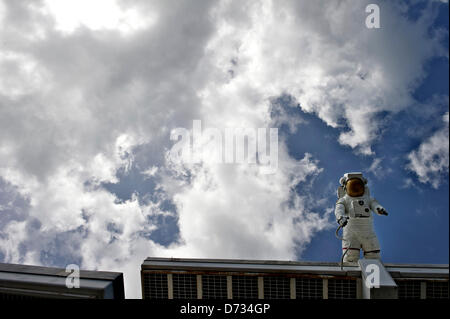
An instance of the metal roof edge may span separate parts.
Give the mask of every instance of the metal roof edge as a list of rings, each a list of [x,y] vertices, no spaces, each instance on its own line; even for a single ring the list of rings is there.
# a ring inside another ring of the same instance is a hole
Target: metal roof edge
[[[197,258],[185,258],[163,257],[147,257],[144,261],[142,265],[143,267],[146,263],[148,264],[153,261],[162,262],[178,262],[201,263],[217,263],[238,264],[279,265],[321,266],[340,266],[340,262],[325,262],[303,261],[279,260],[260,260],[256,259],[252,260],[244,259],[219,259]],[[385,267],[400,268],[428,268],[449,269],[449,264],[413,264],[391,263],[386,263],[382,262]]]
[[[340,266],[340,262],[325,262],[303,261],[281,260],[267,260],[255,259],[251,260],[247,259],[220,259],[198,258],[185,258],[163,257],[147,257],[144,261],[143,266],[147,262],[155,261],[162,262],[178,262],[201,263],[211,263],[244,264],[257,264],[261,265],[265,264],[272,265],[300,265],[305,266],[309,265],[314,266]]]
[[[67,277],[67,273],[64,268],[50,267],[31,265],[14,264],[6,263],[0,263],[0,272],[19,273],[26,274],[41,275],[45,275],[61,277]],[[80,279],[92,279],[114,281],[117,279],[123,278],[123,273],[119,272],[101,271],[80,270]]]

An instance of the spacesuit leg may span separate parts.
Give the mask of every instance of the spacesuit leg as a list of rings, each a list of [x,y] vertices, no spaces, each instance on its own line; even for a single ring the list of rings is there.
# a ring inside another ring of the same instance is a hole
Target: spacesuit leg
[[[364,237],[361,244],[364,252],[364,258],[369,259],[380,259],[380,247],[379,242],[374,232],[371,232],[369,235]]]
[[[345,254],[344,257],[343,262],[346,263],[355,263],[359,260],[360,254],[359,242],[354,238],[345,238],[342,242],[342,253]]]

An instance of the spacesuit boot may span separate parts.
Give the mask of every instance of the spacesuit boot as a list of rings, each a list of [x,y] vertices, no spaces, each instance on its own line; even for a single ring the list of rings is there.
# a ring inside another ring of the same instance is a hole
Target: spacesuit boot
[[[348,249],[344,250],[343,251],[344,256],[343,259],[343,265],[346,266],[354,266],[356,265],[358,261],[360,256],[360,252],[359,249],[346,248]]]

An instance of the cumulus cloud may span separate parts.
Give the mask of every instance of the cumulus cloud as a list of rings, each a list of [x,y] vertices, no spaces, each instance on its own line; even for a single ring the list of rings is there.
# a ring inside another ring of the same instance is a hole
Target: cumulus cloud
[[[215,51],[218,56],[217,64],[231,70],[234,77],[241,75],[246,82],[261,88],[268,95],[283,91],[295,98],[304,111],[315,113],[330,126],[343,129],[338,141],[365,154],[372,154],[371,146],[383,124],[375,119],[377,114],[384,111],[396,112],[405,108],[412,103],[411,92],[424,76],[423,65],[424,61],[435,54],[441,54],[437,38],[429,38],[427,30],[433,11],[426,11],[415,24],[399,16],[398,10],[389,3],[382,3],[381,10],[383,24],[381,29],[366,29],[364,10],[367,4],[363,1],[357,3],[343,2],[317,2],[313,5],[305,1],[293,1],[278,5],[273,2],[256,3],[243,7],[238,15],[227,6],[217,16],[222,31],[214,44]],[[242,19],[247,11],[249,19]],[[417,48],[416,43],[423,44]]]
[[[409,163],[406,167],[418,176],[420,182],[425,183],[430,183],[434,188],[438,188],[443,181],[444,177],[449,170],[449,113],[447,112],[443,117],[444,126],[421,144],[417,149],[408,154]]]
[[[367,171],[372,173],[373,174],[378,178],[381,179],[393,172],[393,171],[390,167],[386,167],[382,165],[382,163],[384,159],[382,158],[374,158],[371,165],[370,166],[367,170]]]
[[[76,29],[84,26],[92,30],[117,30],[126,35],[133,32],[151,27],[156,21],[157,17],[154,11],[138,11],[137,8],[126,6],[126,3],[119,3],[116,1],[100,0],[93,2],[85,0],[74,1],[68,0],[45,0],[42,8],[42,12],[54,20],[56,29],[64,33],[71,33]]]
[[[328,214],[320,214],[307,204],[310,199],[296,193],[294,189],[321,173],[320,162],[307,153],[298,160],[292,158],[282,139],[279,145],[278,168],[275,174],[263,174],[257,165],[219,164],[207,160],[195,165],[173,165],[165,160],[171,146],[170,131],[176,127],[191,128],[193,119],[200,119],[206,126],[222,130],[228,127],[263,128],[287,123],[292,132],[302,120],[273,115],[274,100],[289,95],[293,106],[314,114],[341,132],[339,142],[364,154],[372,154],[371,146],[383,124],[376,116],[379,112],[399,112],[412,101],[411,91],[424,76],[423,65],[427,58],[440,53],[439,34],[430,38],[426,31],[433,18],[433,10],[425,10],[417,21],[409,21],[396,6],[384,2],[381,8],[382,29],[365,29],[365,2],[291,1],[107,1],[101,1],[87,14],[84,1],[65,1],[66,6],[50,1],[0,1],[0,142],[0,184],[1,188],[0,251],[4,261],[65,266],[69,262],[80,262],[82,267],[125,272],[126,297],[140,297],[139,265],[146,256],[175,256],[296,259],[317,232],[328,227]],[[125,200],[108,191],[103,185],[121,183],[117,173],[139,168],[143,179],[155,181],[154,197],[131,190],[132,196]],[[180,237],[164,247],[151,237],[159,226],[153,216],[177,216]],[[173,203],[173,210],[164,206],[167,200]]]

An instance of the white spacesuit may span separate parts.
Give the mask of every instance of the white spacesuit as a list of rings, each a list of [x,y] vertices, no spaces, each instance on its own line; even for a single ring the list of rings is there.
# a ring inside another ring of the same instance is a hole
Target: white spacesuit
[[[343,229],[343,236],[342,247],[344,256],[343,262],[348,264],[358,262],[361,247],[363,249],[365,258],[376,259],[380,259],[380,248],[379,243],[373,228],[373,218],[371,211],[381,215],[387,215],[386,211],[375,199],[370,197],[369,189],[366,185],[367,181],[359,171],[354,173],[346,173],[340,180],[340,185],[337,191],[338,199],[335,209],[335,215],[339,224]]]

